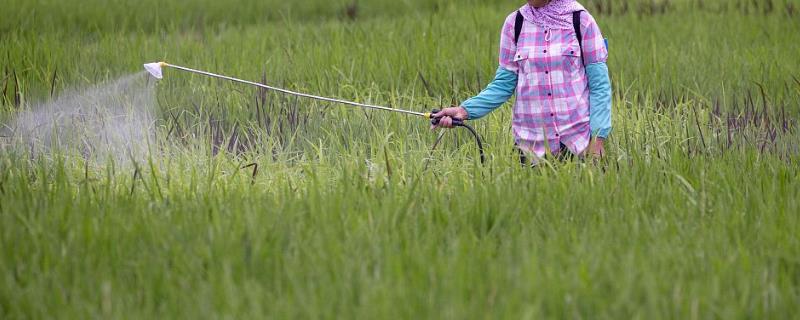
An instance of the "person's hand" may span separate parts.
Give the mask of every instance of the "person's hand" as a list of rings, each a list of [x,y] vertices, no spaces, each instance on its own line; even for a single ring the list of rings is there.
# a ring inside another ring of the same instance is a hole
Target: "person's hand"
[[[592,139],[589,146],[589,156],[596,160],[601,159],[604,155],[605,157],[604,143],[605,139],[597,137],[597,138]]]
[[[438,127],[449,128],[453,128],[453,118],[461,120],[465,120],[468,118],[468,114],[465,108],[458,106],[460,107],[453,107],[445,108],[438,112],[432,115],[433,118],[440,118],[438,125],[432,125],[430,129],[434,129]]]

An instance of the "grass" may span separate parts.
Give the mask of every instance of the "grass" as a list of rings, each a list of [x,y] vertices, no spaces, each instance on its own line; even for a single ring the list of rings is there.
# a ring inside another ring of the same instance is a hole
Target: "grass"
[[[0,318],[697,318],[786,318],[797,313],[800,299],[800,217],[797,120],[800,113],[800,68],[791,52],[800,52],[799,23],[792,10],[798,2],[703,1],[633,2],[595,1],[588,3],[610,41],[615,113],[607,159],[601,164],[552,163],[533,170],[518,167],[512,151],[507,107],[474,124],[486,141],[489,163],[480,167],[468,134],[450,131],[436,151],[429,152],[435,136],[420,119],[299,100],[170,70],[157,86],[158,112],[152,156],[128,161],[64,150],[39,156],[5,145],[0,156]],[[277,8],[272,1],[164,3],[154,18],[149,1],[113,6],[101,1],[78,11],[61,8],[70,2],[11,1],[12,14],[0,24],[1,123],[76,86],[87,86],[140,70],[141,63],[161,60],[318,94],[421,111],[464,100],[486,84],[495,69],[498,24],[520,3],[512,1],[468,2],[377,1],[357,4],[360,14],[349,18],[345,2],[309,1]]]

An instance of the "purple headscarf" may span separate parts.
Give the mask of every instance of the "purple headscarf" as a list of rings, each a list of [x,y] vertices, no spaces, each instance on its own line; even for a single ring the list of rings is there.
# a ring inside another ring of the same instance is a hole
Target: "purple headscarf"
[[[542,8],[534,8],[527,3],[522,7],[520,11],[527,21],[534,23],[540,27],[548,29],[573,29],[572,18],[572,12],[576,11],[585,10],[583,6],[575,0],[553,0]]]

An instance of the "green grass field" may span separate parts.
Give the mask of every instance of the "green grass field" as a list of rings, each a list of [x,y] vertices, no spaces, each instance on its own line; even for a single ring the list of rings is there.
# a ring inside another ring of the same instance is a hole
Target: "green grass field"
[[[446,132],[436,150],[430,150],[437,137],[424,119],[292,98],[168,69],[155,88],[152,136],[139,142],[152,152],[142,157],[103,153],[92,145],[35,150],[15,141],[14,119],[71,92],[142,71],[142,63],[160,60],[311,93],[423,112],[462,101],[479,91],[495,73],[500,24],[522,1],[430,1],[418,0],[324,1],[83,1],[3,0],[0,24],[0,309],[0,319],[55,318],[167,319],[171,318],[516,319],[580,318],[789,319],[800,313],[800,127],[800,0],[633,1],[585,0],[611,45],[609,65],[614,89],[614,130],[602,163],[552,162],[533,169],[519,167],[512,148],[510,104],[473,125],[485,140],[488,162],[480,166],[470,135],[457,130]]]

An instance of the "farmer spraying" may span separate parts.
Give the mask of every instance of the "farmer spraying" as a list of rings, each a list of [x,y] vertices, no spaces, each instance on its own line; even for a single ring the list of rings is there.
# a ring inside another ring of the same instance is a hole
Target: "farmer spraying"
[[[608,52],[603,38],[593,17],[576,0],[528,0],[528,3],[507,18],[501,31],[500,64],[494,80],[479,95],[464,102],[458,107],[422,112],[361,103],[297,92],[268,85],[163,62],[148,63],[143,66],[154,78],[162,79],[164,67],[254,86],[295,96],[369,109],[386,111],[422,117],[430,120],[433,127],[460,127],[469,131],[475,139],[481,162],[486,162],[480,135],[464,121],[479,119],[503,104],[516,92],[517,96],[512,126],[521,161],[527,164],[527,155],[533,155],[533,163],[550,153],[559,157],[574,155],[582,157],[588,152],[594,156],[603,156],[603,143],[611,130],[611,89],[606,63]]]
[[[512,130],[522,163],[527,163],[526,155],[534,156],[533,160],[544,158],[548,153],[560,157],[572,155],[583,157],[587,153],[598,158],[604,154],[604,142],[611,130],[611,87],[606,63],[608,54],[604,39],[594,19],[581,4],[574,0],[528,0],[527,4],[507,17],[501,31],[500,40],[499,65],[494,80],[478,95],[465,101],[458,107],[445,108],[432,116],[441,119],[437,126],[449,128],[455,123],[481,118],[505,103],[516,91],[516,102],[513,108]]]

